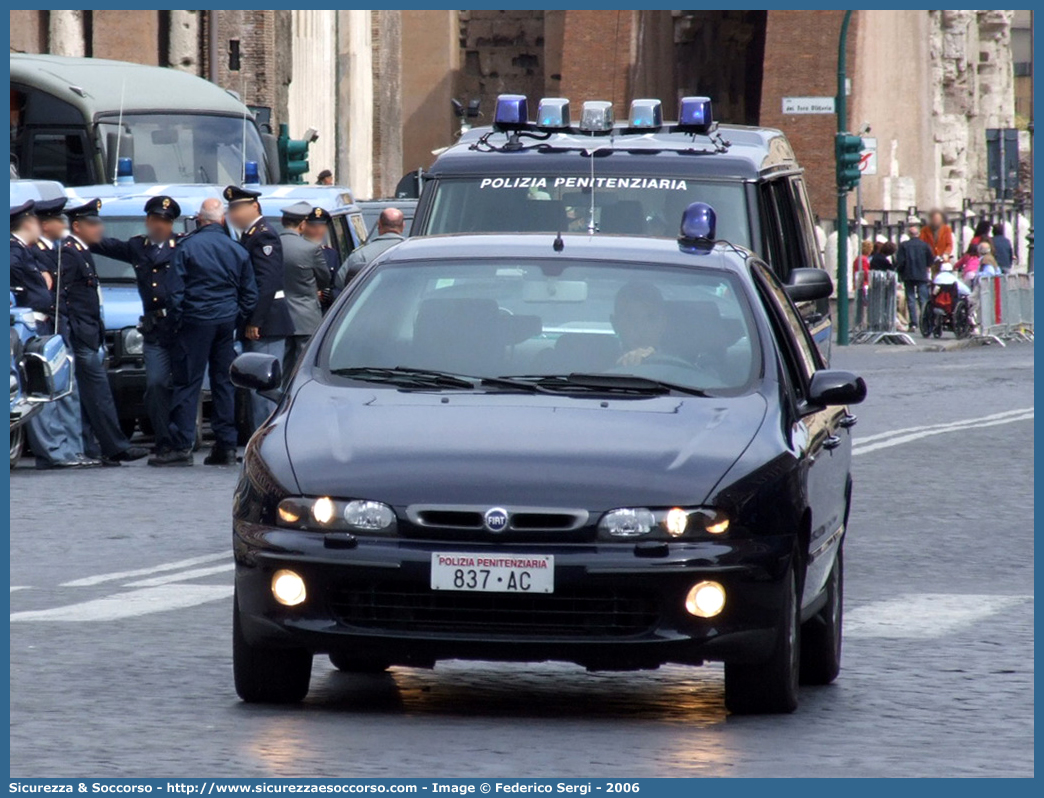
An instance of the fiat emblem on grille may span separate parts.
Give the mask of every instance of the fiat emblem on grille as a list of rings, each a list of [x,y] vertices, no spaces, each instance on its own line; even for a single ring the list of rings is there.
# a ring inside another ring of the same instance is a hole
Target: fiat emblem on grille
[[[490,508],[484,515],[484,524],[487,529],[494,533],[503,531],[508,527],[509,516],[508,512],[502,508]]]

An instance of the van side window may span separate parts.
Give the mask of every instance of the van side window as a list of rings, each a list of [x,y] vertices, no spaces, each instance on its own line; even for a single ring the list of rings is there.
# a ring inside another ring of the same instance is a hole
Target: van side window
[[[763,234],[765,238],[765,249],[769,256],[769,262],[777,277],[783,282],[787,282],[792,269],[805,265],[802,234],[796,223],[796,214],[789,180],[785,178],[778,178],[764,184],[762,188]]]
[[[87,143],[85,134],[81,132],[52,130],[32,131],[29,153],[30,176],[36,179],[54,180],[67,185],[81,185],[90,184],[90,165],[87,154]]]
[[[795,214],[803,247],[805,251],[804,266],[823,267],[819,244],[815,232],[815,220],[803,181],[799,176],[789,178],[789,183],[792,207]]]

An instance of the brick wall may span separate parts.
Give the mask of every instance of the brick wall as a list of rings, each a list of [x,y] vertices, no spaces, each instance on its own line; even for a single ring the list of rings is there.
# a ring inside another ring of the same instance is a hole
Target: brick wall
[[[792,96],[832,96],[836,93],[837,55],[838,38],[844,11],[770,11],[767,17],[760,119],[760,125],[781,129],[788,137],[799,161],[806,170],[806,179],[814,211],[824,218],[834,218],[836,214],[836,197],[833,140],[836,129],[836,117],[832,114],[795,115],[782,113],[782,98]],[[848,75],[855,74],[854,54],[859,16],[857,12],[852,19],[848,36]],[[850,119],[850,126],[857,122]]]
[[[638,12],[625,10],[603,11],[565,11],[563,51],[561,61],[561,95],[570,98],[578,113],[582,101],[599,99],[612,101],[618,119],[626,117],[629,109],[632,67],[635,57],[637,27],[636,18]]]
[[[535,103],[543,96],[545,81],[544,58],[544,10],[471,10],[459,12],[461,67],[455,87],[459,99],[481,98],[484,117],[480,122],[488,123],[492,116],[496,95],[503,93],[526,94],[532,105],[530,114],[535,115]]]
[[[287,87],[291,78],[290,55],[287,47],[277,48],[276,15],[280,12],[257,10],[224,10],[217,12],[218,50],[217,84],[238,93],[248,105],[266,106],[272,108],[273,130],[277,131],[279,122],[286,121]],[[241,69],[238,73],[228,70],[229,42],[232,38],[240,40]],[[215,12],[208,12],[201,28],[201,39],[207,43]],[[209,47],[204,47],[202,76],[210,78]]]

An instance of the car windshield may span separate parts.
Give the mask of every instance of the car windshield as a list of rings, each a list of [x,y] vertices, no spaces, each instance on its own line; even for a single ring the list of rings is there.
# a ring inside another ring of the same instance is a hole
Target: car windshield
[[[736,182],[705,181],[676,177],[628,177],[596,175],[593,186],[591,177],[546,174],[530,176],[495,176],[440,180],[426,190],[435,190],[425,234],[444,234],[474,232],[588,232],[594,196],[594,223],[598,232],[646,236],[677,236],[683,211],[691,202],[699,201],[709,203],[717,213],[718,237],[744,247],[750,247],[750,233],[744,184]]]
[[[132,153],[135,182],[143,183],[185,183],[238,184],[242,181],[244,143],[247,159],[259,164],[261,184],[270,182],[265,166],[263,144],[254,122],[249,119],[208,114],[150,113],[151,114],[123,114],[121,138],[129,136],[131,142],[121,141],[119,151]],[[100,119],[102,132],[116,135],[119,122],[116,116]]]
[[[756,332],[745,293],[737,277],[721,271],[605,262],[520,260],[449,260],[388,263],[371,274],[339,312],[323,341],[320,364],[331,376],[390,382],[389,370],[409,370],[412,385],[446,373],[470,378],[523,377],[530,380],[579,374],[636,377],[693,392],[736,393],[747,391],[760,370]]]
[[[99,278],[102,282],[135,282],[135,277],[133,265],[94,253],[93,258]],[[105,237],[125,241],[136,235],[145,234],[144,217],[102,217],[105,227]],[[187,219],[182,218],[174,222],[174,233],[180,233],[186,232]]]

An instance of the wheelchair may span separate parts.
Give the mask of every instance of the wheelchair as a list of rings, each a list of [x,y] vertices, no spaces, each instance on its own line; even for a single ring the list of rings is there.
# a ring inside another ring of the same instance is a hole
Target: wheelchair
[[[968,297],[959,296],[957,284],[949,285],[932,285],[930,297],[921,310],[920,323],[920,332],[924,338],[940,338],[945,330],[952,331],[959,340],[970,336],[973,328],[972,311]]]

